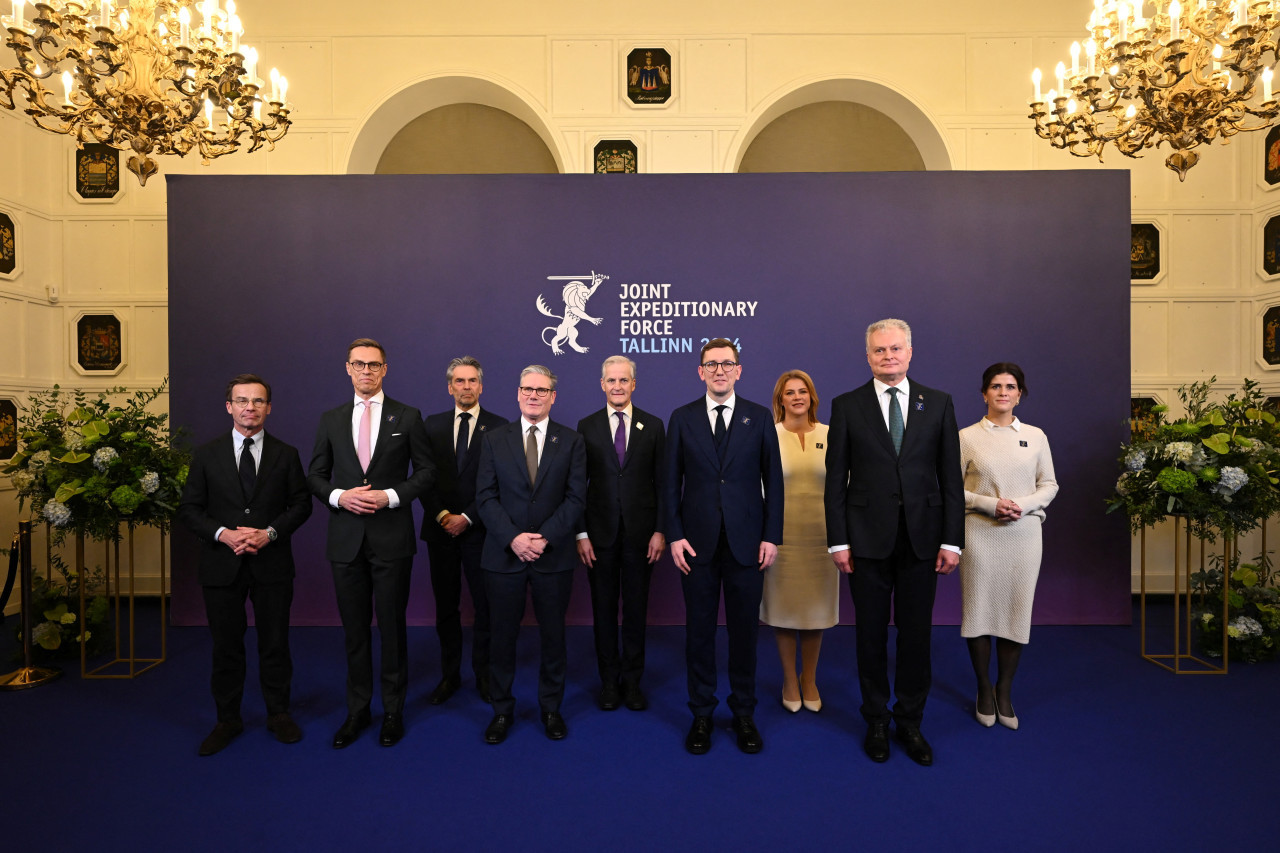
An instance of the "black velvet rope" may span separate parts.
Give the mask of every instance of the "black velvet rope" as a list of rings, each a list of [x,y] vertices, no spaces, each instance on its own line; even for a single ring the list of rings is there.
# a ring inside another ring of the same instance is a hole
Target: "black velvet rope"
[[[15,581],[20,559],[19,536],[15,534],[10,552],[9,568],[3,591],[0,595],[0,614],[2,614],[11,594]]]

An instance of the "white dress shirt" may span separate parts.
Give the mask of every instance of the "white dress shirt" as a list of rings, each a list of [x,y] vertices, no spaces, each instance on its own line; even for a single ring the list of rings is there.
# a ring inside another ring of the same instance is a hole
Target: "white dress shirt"
[[[358,447],[360,426],[366,404],[372,405],[370,432],[370,450],[371,458],[376,448],[381,424],[385,393],[381,390],[366,401],[358,395],[353,395],[353,410],[351,426],[353,447]],[[400,504],[398,496],[393,488],[384,490],[388,500],[388,508],[398,508]],[[340,508],[339,499],[344,489],[335,489],[331,492],[329,503],[334,508]]]

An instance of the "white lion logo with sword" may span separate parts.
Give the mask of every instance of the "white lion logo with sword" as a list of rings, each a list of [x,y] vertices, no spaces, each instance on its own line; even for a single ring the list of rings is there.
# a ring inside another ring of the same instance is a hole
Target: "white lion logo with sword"
[[[579,345],[577,323],[582,319],[599,326],[603,318],[593,317],[586,313],[586,303],[604,280],[610,277],[593,271],[590,276],[547,276],[548,281],[568,280],[562,291],[562,297],[565,307],[563,316],[553,313],[540,293],[536,300],[536,306],[541,313],[561,321],[558,325],[544,328],[541,335],[543,342],[549,346],[555,355],[563,354],[562,345],[566,343],[577,352],[586,353],[590,348]],[[593,282],[589,287],[584,280],[589,277]],[[553,336],[549,341],[545,334],[550,331]]]

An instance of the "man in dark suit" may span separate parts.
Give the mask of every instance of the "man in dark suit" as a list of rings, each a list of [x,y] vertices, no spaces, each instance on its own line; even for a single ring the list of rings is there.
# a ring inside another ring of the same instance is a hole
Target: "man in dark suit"
[[[639,683],[644,670],[647,611],[652,567],[665,550],[665,538],[660,529],[659,498],[664,466],[664,429],[662,420],[630,404],[635,384],[635,362],[618,354],[603,361],[601,383],[607,407],[581,420],[577,427],[586,445],[588,485],[586,513],[577,544],[579,556],[589,573],[597,663],[602,685],[597,703],[604,710],[614,710],[623,702],[630,710],[644,710],[648,703]],[[622,608],[622,652],[619,656],[618,619],[620,597]]]
[[[452,359],[446,372],[449,393],[455,402],[453,409],[426,417],[425,424],[429,450],[437,478],[421,499],[424,512],[420,537],[427,542],[432,590],[435,601],[436,629],[441,651],[441,680],[428,697],[431,704],[442,705],[460,686],[463,637],[460,607],[463,574],[474,606],[472,667],[481,698],[489,703],[489,611],[481,566],[481,555],[485,534],[476,503],[476,479],[482,441],[488,430],[508,422],[505,418],[480,408],[479,399],[483,389],[483,370],[477,359],[467,356]]]
[[[708,391],[705,396],[672,412],[667,432],[664,502],[672,559],[681,571],[686,610],[686,649],[689,701],[694,720],[684,744],[691,754],[704,754],[711,746],[712,712],[716,706],[715,637],[720,596],[723,586],[729,645],[729,705],[739,748],[748,753],[760,752],[764,741],[754,723],[757,634],[764,570],[774,563],[783,532],[784,486],[778,441],[770,409],[735,396],[734,387],[742,372],[734,342],[719,337],[703,345],[698,372]]]
[[[330,509],[326,554],[332,565],[337,602],[344,629],[348,671],[346,694],[348,715],[332,741],[338,750],[351,744],[369,723],[373,683],[371,624],[376,611],[381,643],[381,692],[384,715],[378,742],[393,747],[403,735],[403,709],[407,687],[407,646],[406,613],[412,564],[417,547],[411,505],[430,485],[434,476],[420,411],[385,396],[382,386],[387,369],[384,348],[372,339],[357,339],[348,348],[346,368],[355,389],[354,399],[322,415],[308,472],[309,490]]]
[[[240,713],[246,671],[246,597],[252,601],[258,638],[259,678],[268,714],[267,727],[283,744],[299,742],[303,733],[289,715],[292,663],[287,639],[295,573],[290,538],[312,513],[311,503],[297,449],[264,432],[265,421],[271,410],[271,387],[257,375],[241,374],[227,383],[226,408],[233,421],[233,430],[199,448],[193,456],[178,512],[178,519],[193,532],[202,545],[197,569],[213,643],[211,687],[217,710],[217,724],[198,749],[203,757],[220,751],[244,729]]]
[[[949,574],[957,567],[964,534],[964,498],[957,425],[950,395],[906,379],[912,353],[910,326],[898,319],[885,319],[869,326],[865,344],[873,380],[833,400],[826,461],[825,508],[829,547],[838,570],[848,575],[856,614],[857,661],[862,699],[861,713],[869,725],[863,748],[874,762],[889,759],[889,680],[887,668],[887,641],[891,607],[898,633],[893,712],[896,736],[911,759],[925,766],[932,764],[932,749],[919,730],[931,681],[930,638],[937,574]]]
[[[515,703],[512,692],[519,627],[525,611],[526,589],[530,588],[541,639],[539,702],[545,734],[554,741],[565,737],[568,729],[560,712],[566,678],[565,620],[577,557],[573,539],[584,507],[586,488],[586,459],[581,435],[548,419],[555,397],[556,376],[545,366],[532,365],[522,370],[518,391],[520,420],[489,430],[482,447],[477,482],[477,504],[487,532],[481,557],[491,614],[490,685],[494,715],[484,734],[489,744],[502,743],[513,721]]]

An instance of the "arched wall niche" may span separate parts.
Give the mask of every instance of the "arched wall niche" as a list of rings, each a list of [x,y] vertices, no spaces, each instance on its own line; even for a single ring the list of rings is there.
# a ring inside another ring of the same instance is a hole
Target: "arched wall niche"
[[[344,172],[348,174],[373,174],[387,146],[401,129],[420,116],[442,106],[471,103],[487,106],[510,114],[525,123],[545,143],[561,173],[565,172],[568,158],[561,139],[553,131],[539,107],[529,98],[515,89],[490,78],[468,75],[441,75],[418,80],[390,95],[377,105],[357,124]]]

